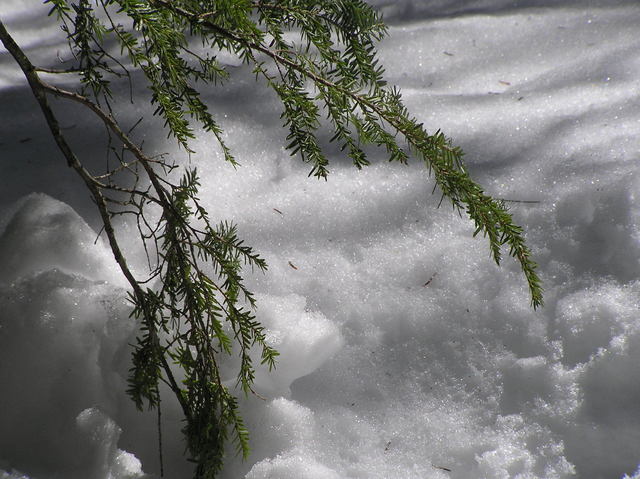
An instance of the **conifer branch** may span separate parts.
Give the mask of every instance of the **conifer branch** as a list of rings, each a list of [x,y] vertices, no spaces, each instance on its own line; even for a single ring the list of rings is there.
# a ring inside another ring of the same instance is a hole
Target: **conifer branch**
[[[374,83],[371,94],[361,94],[330,80],[316,72],[321,69],[313,62],[299,63],[287,56],[262,44],[217,25],[208,16],[204,18],[167,0],[150,0],[152,4],[164,7],[194,24],[204,25],[216,34],[242,45],[249,51],[261,52],[275,62],[313,81],[317,88],[324,87],[331,91],[350,98],[365,115],[372,113],[403,136],[412,151],[427,164],[429,171],[433,173],[437,184],[456,209],[466,211],[477,227],[474,236],[481,232],[489,239],[491,255],[498,265],[501,260],[500,246],[508,244],[510,255],[517,259],[525,275],[531,295],[531,304],[535,309],[543,305],[541,282],[535,271],[536,265],[531,259],[531,254],[522,237],[522,229],[516,226],[503,204],[487,195],[480,188],[469,176],[463,164],[461,150],[451,146],[449,141],[439,132],[431,137],[418,122],[410,116],[401,102],[399,92],[395,91],[387,92]],[[395,139],[388,137],[381,141],[399,160],[406,163],[406,155],[397,146]],[[279,89],[253,55],[247,55],[256,63],[256,67],[274,89]],[[317,176],[326,177],[326,163],[320,158],[316,172]],[[314,144],[311,130],[298,138],[306,137],[309,145]],[[322,158],[314,145],[315,150],[306,150],[313,157]],[[356,150],[356,155],[362,154],[351,140],[347,142],[352,150]],[[376,124],[376,120],[369,118],[370,124]],[[284,6],[276,8],[288,12]],[[314,118],[318,116],[318,112],[311,114]],[[257,9],[264,5],[254,4]],[[349,134],[342,133],[343,138]],[[302,150],[303,159],[306,153]],[[362,161],[355,164],[366,164]],[[286,98],[286,92],[281,97]]]

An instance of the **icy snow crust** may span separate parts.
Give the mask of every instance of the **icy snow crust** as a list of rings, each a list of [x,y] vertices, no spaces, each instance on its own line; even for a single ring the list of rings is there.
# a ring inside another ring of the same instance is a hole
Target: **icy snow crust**
[[[202,173],[202,196],[215,218],[236,220],[243,237],[269,261],[269,273],[248,279],[259,300],[258,315],[282,355],[275,374],[259,371],[256,386],[267,401],[252,397],[242,401],[254,449],[247,463],[230,456],[224,478],[268,479],[413,478],[491,479],[638,478],[640,458],[640,242],[638,194],[640,190],[640,7],[636,2],[512,1],[488,0],[473,2],[377,1],[394,26],[380,49],[390,82],[401,86],[410,109],[431,131],[440,128],[464,148],[471,173],[496,197],[535,203],[509,203],[518,222],[525,227],[546,287],[546,306],[538,312],[531,311],[522,278],[512,260],[499,269],[489,261],[485,240],[471,238],[472,226],[445,207],[439,209],[423,167],[391,165],[382,159],[359,173],[335,152],[328,183],[307,178],[308,168],[284,152],[276,99],[257,88],[244,68],[231,68],[236,81],[210,97],[243,166],[236,171],[224,162],[210,139],[200,138],[195,146],[203,154],[191,160]],[[137,413],[123,392],[135,326],[129,318],[125,286],[106,245],[95,237],[100,222],[80,182],[66,169],[19,74],[6,52],[0,54],[0,479],[137,478],[159,474],[154,414]],[[65,50],[64,40],[43,17],[47,9],[35,1],[1,0],[0,15],[32,57],[44,63]],[[104,161],[101,126],[78,118],[80,111],[55,103],[72,140],[88,163]],[[183,462],[179,409],[167,399],[163,404],[166,477],[188,477],[189,465]],[[133,121],[145,113],[144,146],[152,152],[169,149],[143,103],[127,113]],[[131,254],[139,253],[132,225],[122,224],[121,237]]]

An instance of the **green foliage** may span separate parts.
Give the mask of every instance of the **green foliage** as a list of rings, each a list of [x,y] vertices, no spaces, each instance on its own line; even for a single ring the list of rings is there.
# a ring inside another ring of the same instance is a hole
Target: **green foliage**
[[[243,283],[242,268],[266,269],[266,263],[239,239],[234,225],[227,223],[213,224],[199,201],[197,171],[187,170],[177,184],[170,180],[174,166],[161,158],[148,158],[118,125],[110,88],[112,80],[142,71],[156,112],[163,119],[168,134],[188,153],[194,136],[193,123],[198,124],[218,140],[227,161],[236,164],[219,126],[201,95],[204,88],[226,81],[230,75],[215,57],[219,52],[230,51],[251,67],[256,79],[275,91],[282,104],[281,119],[287,133],[287,149],[310,165],[310,176],[327,179],[330,165],[316,134],[324,124],[334,132],[332,138],[359,169],[369,164],[365,151],[369,144],[383,149],[391,162],[407,163],[412,157],[425,163],[442,195],[456,210],[466,213],[476,227],[474,235],[482,233],[489,241],[489,252],[498,264],[504,244],[523,269],[534,309],[542,304],[542,289],[520,227],[515,225],[503,202],[492,199],[469,177],[462,160],[463,152],[439,131],[431,134],[407,110],[397,89],[387,87],[374,45],[387,34],[379,14],[360,0],[46,0],[65,32],[74,58],[80,87],[72,93],[41,81],[35,69],[2,27],[3,40],[24,71],[63,153],[90,189],[105,223],[105,229],[115,256],[132,287],[133,316],[141,322],[127,391],[139,409],[160,407],[160,383],[166,384],[182,407],[185,418],[184,434],[190,459],[196,463],[195,478],[214,478],[222,466],[225,442],[230,435],[242,455],[249,454],[248,435],[238,411],[237,400],[220,379],[220,355],[239,355],[240,361],[236,385],[249,395],[255,372],[251,351],[260,348],[262,363],[274,368],[278,353],[267,344],[263,329],[253,314],[254,299]],[[98,116],[123,149],[112,148],[120,164],[100,175],[88,172],[67,145],[42,92],[84,104]],[[150,276],[138,281],[129,270],[109,220],[116,214],[134,215],[149,258]],[[151,186],[139,190],[142,176]],[[161,211],[157,221],[148,210]],[[118,179],[128,172],[134,181]]]
[[[132,297],[135,307],[132,315],[143,319],[141,335],[134,350],[128,393],[140,410],[146,402],[151,408],[159,405],[159,383],[166,355],[179,367],[185,376],[180,387],[172,377],[167,382],[177,396],[186,418],[186,424],[183,430],[191,459],[198,464],[197,477],[213,477],[222,465],[223,448],[228,428],[232,429],[240,453],[247,457],[249,450],[247,432],[237,409],[236,399],[221,382],[218,355],[236,353],[242,358],[236,383],[248,395],[254,379],[254,366],[250,352],[256,346],[261,349],[261,363],[273,369],[278,353],[266,343],[264,329],[250,310],[241,305],[256,306],[252,293],[245,288],[241,274],[242,265],[266,271],[266,263],[238,239],[235,226],[225,222],[213,226],[197,197],[198,181],[196,170],[185,172],[179,184],[172,186],[167,202],[170,206],[156,226],[157,265],[150,275],[161,286],[156,290],[148,289],[141,298]]]

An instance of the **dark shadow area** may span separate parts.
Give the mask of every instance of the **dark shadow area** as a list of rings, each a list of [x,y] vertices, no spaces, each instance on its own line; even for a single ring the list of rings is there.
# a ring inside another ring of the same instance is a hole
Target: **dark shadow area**
[[[371,0],[367,2],[382,12],[385,23],[392,25],[397,25],[427,20],[480,14],[481,15],[505,15],[517,10],[543,8],[606,8],[629,5],[637,5],[636,0],[564,0],[561,5],[556,0],[504,0],[500,1],[492,0],[471,0],[467,1],[453,0],[407,0],[403,1],[387,0]]]

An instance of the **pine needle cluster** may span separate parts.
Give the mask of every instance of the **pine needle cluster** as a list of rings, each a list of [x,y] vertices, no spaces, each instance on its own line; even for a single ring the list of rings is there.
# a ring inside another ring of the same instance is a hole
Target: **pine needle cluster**
[[[431,133],[404,107],[399,90],[386,85],[383,68],[376,57],[376,45],[388,32],[378,12],[360,0],[46,0],[65,34],[75,61],[71,69],[60,71],[34,67],[0,22],[0,39],[22,68],[55,138],[69,165],[77,171],[96,201],[112,251],[130,285],[133,314],[141,323],[127,391],[138,408],[160,408],[160,383],[166,384],[179,402],[185,417],[184,431],[189,456],[196,464],[196,479],[214,478],[223,466],[224,446],[229,437],[245,457],[249,453],[248,437],[233,394],[220,378],[220,355],[237,354],[241,358],[236,384],[247,394],[251,393],[255,370],[250,350],[260,347],[262,363],[274,368],[278,353],[266,343],[264,330],[253,314],[254,300],[240,276],[245,266],[265,271],[266,263],[239,239],[232,223],[213,224],[199,200],[197,171],[187,169],[177,183],[170,180],[174,164],[163,158],[150,158],[121,126],[111,90],[112,81],[142,71],[156,115],[162,118],[168,135],[190,153],[195,124],[216,137],[228,162],[238,164],[224,140],[223,132],[202,95],[211,86],[230,80],[228,69],[216,59],[219,52],[232,52],[251,68],[257,80],[276,93],[282,105],[281,116],[289,151],[310,165],[310,175],[326,180],[331,168],[317,133],[326,125],[334,132],[331,138],[359,169],[368,165],[367,148],[374,146],[386,151],[389,161],[405,164],[413,157],[426,165],[444,199],[474,222],[475,234],[487,237],[491,256],[499,264],[504,245],[520,264],[527,281],[534,309],[542,304],[542,288],[521,228],[515,225],[503,202],[491,198],[470,177],[463,163],[463,152],[440,131]],[[47,100],[50,95],[83,104],[104,123],[115,145],[108,143],[119,163],[105,172],[89,172],[66,139]],[[134,277],[121,250],[111,221],[115,215],[134,215],[149,258],[150,276],[141,279]],[[77,89],[68,91],[42,78],[57,73],[77,75]],[[174,376],[176,366],[181,370],[181,380]]]

